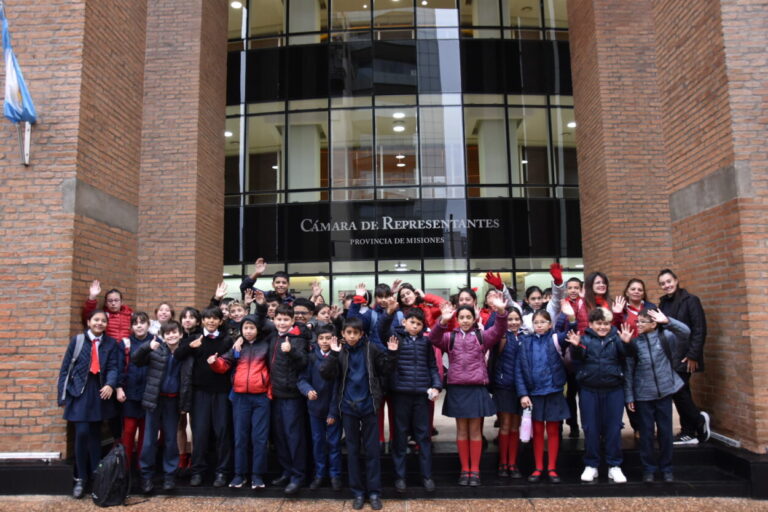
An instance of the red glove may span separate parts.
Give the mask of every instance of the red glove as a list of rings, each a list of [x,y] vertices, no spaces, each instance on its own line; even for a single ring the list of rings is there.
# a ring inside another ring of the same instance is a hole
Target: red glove
[[[553,279],[554,284],[558,286],[563,283],[562,275],[563,267],[558,263],[552,263],[550,266],[550,273]]]
[[[504,290],[504,285],[499,272],[494,275],[491,271],[487,271],[485,278],[485,281],[496,288],[498,290]]]

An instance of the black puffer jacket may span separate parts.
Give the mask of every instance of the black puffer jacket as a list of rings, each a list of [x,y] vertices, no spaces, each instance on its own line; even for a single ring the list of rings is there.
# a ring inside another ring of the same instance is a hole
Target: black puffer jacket
[[[698,297],[689,293],[685,289],[679,288],[674,294],[661,296],[659,307],[664,314],[681,322],[688,326],[691,332],[687,343],[683,342],[677,344],[673,353],[673,359],[676,363],[674,369],[679,373],[687,373],[687,363],[682,363],[682,359],[688,358],[698,362],[697,372],[704,370],[703,350],[707,334],[707,330],[705,314],[700,301]]]
[[[426,336],[422,333],[414,339],[408,335],[403,326],[397,326],[391,329],[392,318],[385,313],[379,317],[380,338],[386,342],[393,333],[399,340],[397,363],[395,368],[388,378],[389,388],[393,392],[413,394],[424,394],[430,388],[442,389],[442,383],[437,369],[434,349]]]
[[[616,328],[612,326],[610,332],[604,337],[600,337],[593,329],[588,328],[581,337],[580,345],[572,347],[573,358],[581,361],[576,376],[579,386],[588,390],[601,390],[623,388],[626,364],[627,347],[619,337]]]
[[[266,338],[269,347],[268,362],[272,387],[272,397],[285,399],[296,398],[303,398],[298,386],[299,376],[307,365],[308,359],[308,349],[311,335],[308,329],[294,325],[286,335],[280,336],[271,322],[265,322],[261,328],[262,335]],[[290,342],[292,349],[288,352],[282,352],[281,345],[286,339]]]
[[[166,365],[169,357],[172,357],[170,349],[164,342],[160,342],[160,346],[155,350],[151,350],[150,344],[151,340],[144,342],[131,356],[132,363],[139,367],[148,366],[146,382],[142,399],[142,405],[144,409],[151,411],[155,410],[157,406],[160,389],[165,372]],[[191,403],[191,378],[189,378],[185,384],[184,379],[180,379],[179,398],[179,412],[189,410],[183,408],[182,404]],[[184,367],[182,362],[182,373]],[[187,364],[191,368],[191,364]]]

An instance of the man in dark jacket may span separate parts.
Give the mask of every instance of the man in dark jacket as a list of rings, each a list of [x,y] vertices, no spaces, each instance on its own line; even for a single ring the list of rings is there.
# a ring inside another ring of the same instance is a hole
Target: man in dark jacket
[[[685,385],[672,397],[680,418],[681,430],[675,438],[674,445],[696,445],[709,439],[710,435],[710,419],[708,413],[699,410],[693,400],[690,388],[690,378],[695,373],[704,370],[703,351],[707,333],[705,313],[698,298],[679,287],[679,280],[671,269],[663,269],[658,276],[658,282],[665,295],[661,297],[659,308],[666,316],[676,319],[689,327],[691,333],[687,343],[680,343],[673,354],[675,369]]]

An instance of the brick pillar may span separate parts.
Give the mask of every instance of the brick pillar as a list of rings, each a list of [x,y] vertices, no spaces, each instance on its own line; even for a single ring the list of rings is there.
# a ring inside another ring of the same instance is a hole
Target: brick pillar
[[[619,294],[629,278],[638,277],[644,280],[651,295],[656,296],[656,271],[672,261],[666,188],[667,172],[664,165],[664,139],[662,135],[655,62],[655,42],[650,0],[569,0],[568,7],[580,188],[581,225],[586,273],[597,270],[605,272],[611,280],[611,295]]]
[[[706,373],[692,379],[697,402],[711,413],[715,430],[738,440],[748,449],[762,454],[768,450],[768,314],[764,292],[767,286],[768,241],[768,154],[765,149],[765,135],[768,128],[766,93],[768,70],[765,65],[765,49],[768,45],[768,13],[763,5],[741,0],[702,3],[694,9],[686,3],[670,0],[653,2],[657,31],[657,56],[663,125],[669,171],[670,206],[675,264],[682,284],[701,298],[707,315],[709,332],[705,352]]]
[[[150,313],[160,300],[169,300],[178,309],[186,305],[205,306],[223,273],[224,128],[226,79],[227,2],[223,0],[192,0],[186,1],[154,0],[149,3],[144,91],[144,108],[139,209],[138,271],[137,275],[139,306]]]
[[[107,2],[92,0],[57,4],[13,2],[6,5],[14,46],[40,117],[32,132],[31,166],[21,166],[15,129],[4,120],[0,124],[0,248],[0,390],[5,400],[0,408],[0,451],[66,451],[66,431],[61,409],[56,406],[55,383],[69,336],[80,329],[80,310],[91,280],[98,277],[105,287],[123,288],[127,302],[135,300],[135,263],[139,158],[146,2]]]

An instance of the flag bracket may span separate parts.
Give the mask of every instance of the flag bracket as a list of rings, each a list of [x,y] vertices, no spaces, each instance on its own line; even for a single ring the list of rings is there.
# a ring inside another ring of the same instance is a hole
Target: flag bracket
[[[17,124],[17,129],[19,141],[20,155],[23,165],[28,166],[30,165],[31,130],[31,123],[24,121]]]

